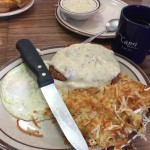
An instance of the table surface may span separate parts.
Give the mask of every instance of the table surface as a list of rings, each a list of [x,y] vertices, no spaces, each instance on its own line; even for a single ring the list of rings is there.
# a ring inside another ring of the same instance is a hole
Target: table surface
[[[61,26],[57,21],[55,17],[55,4],[57,4],[57,0],[35,0],[35,2],[33,6],[27,11],[18,15],[9,17],[1,18],[0,19],[0,66],[4,65],[4,64],[13,59],[19,56],[19,54],[15,48],[15,45],[18,40],[24,38],[30,39],[34,44],[37,48],[43,48],[53,46],[65,46],[70,44],[77,43],[81,42],[87,38],[87,37],[76,34]],[[150,148],[150,125],[149,123],[147,130],[147,137],[148,141],[146,142],[144,141],[139,138],[134,141],[135,148],[136,146],[138,150],[149,150]],[[150,79],[150,68],[149,64],[150,60],[150,56],[147,56],[147,57],[143,64],[140,66]],[[150,0],[123,0],[128,4],[139,4],[143,5],[150,6]],[[97,39],[93,41],[96,43],[101,44],[110,49],[111,49],[111,47],[112,39]],[[129,147],[125,149],[133,149]]]

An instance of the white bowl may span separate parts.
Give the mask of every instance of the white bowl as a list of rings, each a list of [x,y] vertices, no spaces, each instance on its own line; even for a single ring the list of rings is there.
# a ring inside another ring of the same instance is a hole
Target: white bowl
[[[85,20],[91,17],[92,16],[99,10],[100,6],[100,0],[59,0],[58,5],[60,9],[60,11],[66,15],[67,16],[75,20]],[[88,3],[88,1],[90,2],[92,3]]]

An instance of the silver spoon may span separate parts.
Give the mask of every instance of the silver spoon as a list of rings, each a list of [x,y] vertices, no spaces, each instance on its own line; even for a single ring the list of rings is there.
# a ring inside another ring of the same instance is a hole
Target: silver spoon
[[[86,40],[81,43],[88,43],[95,39],[97,37],[104,33],[109,32],[115,32],[116,31],[118,27],[119,19],[112,19],[108,21],[105,26],[106,26],[106,29],[105,30],[98,33],[92,36]]]

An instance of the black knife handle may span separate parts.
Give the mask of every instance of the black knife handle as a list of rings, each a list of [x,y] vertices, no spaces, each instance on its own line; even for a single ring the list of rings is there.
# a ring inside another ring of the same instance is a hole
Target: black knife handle
[[[36,75],[38,84],[40,88],[47,85],[54,83],[54,81],[50,73],[44,63],[41,57],[32,43],[27,39],[23,39],[19,40],[16,44],[16,47],[19,51],[26,65],[30,68],[32,72]]]

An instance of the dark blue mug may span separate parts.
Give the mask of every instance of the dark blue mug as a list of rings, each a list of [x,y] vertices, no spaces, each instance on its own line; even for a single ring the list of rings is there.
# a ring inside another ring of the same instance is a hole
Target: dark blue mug
[[[148,7],[140,5],[128,5],[121,10],[120,21],[119,19],[118,29],[116,33],[116,36],[113,43],[112,44],[112,50],[117,53],[121,54],[128,58],[137,64],[142,64],[148,53],[150,54],[150,7]]]

